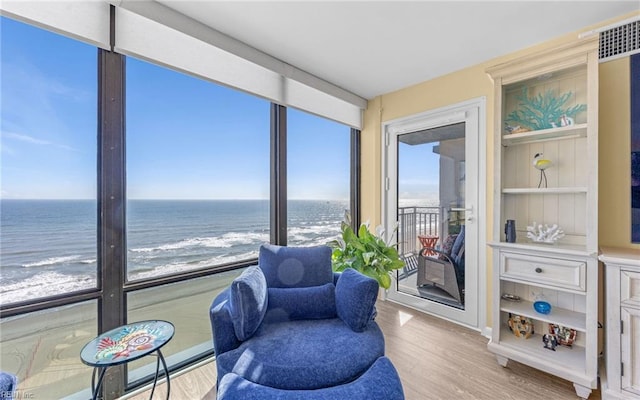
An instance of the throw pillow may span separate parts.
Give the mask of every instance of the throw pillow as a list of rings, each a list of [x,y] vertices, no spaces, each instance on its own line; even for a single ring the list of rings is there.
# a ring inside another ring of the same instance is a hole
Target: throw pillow
[[[324,285],[300,288],[268,288],[268,306],[264,321],[274,322],[307,319],[324,319],[336,317],[336,309],[335,286],[332,282]]]
[[[235,334],[240,341],[245,341],[253,335],[262,322],[267,309],[267,287],[265,278],[261,269],[257,266],[252,266],[247,268],[244,272],[231,283],[230,292],[230,312]]]
[[[306,287],[323,285],[333,281],[333,273],[331,263],[331,250],[328,246],[294,247],[279,246],[267,244],[260,247],[258,264],[264,273],[267,284],[270,288],[277,287],[281,288],[290,287]]]
[[[449,256],[451,255],[452,249],[456,240],[458,236],[457,234],[449,234],[446,238],[442,245],[441,250],[441,252]],[[438,259],[442,260],[447,261],[447,259],[444,255],[440,254],[439,253]]]
[[[364,331],[369,323],[375,315],[375,304],[377,297],[379,285],[376,280],[362,274],[351,267],[342,272],[336,286],[336,305],[338,317],[344,321],[353,331],[358,332]]]

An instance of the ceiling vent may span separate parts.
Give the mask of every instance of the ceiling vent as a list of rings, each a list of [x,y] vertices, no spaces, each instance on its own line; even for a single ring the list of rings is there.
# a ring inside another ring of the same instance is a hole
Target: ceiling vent
[[[631,22],[604,30],[599,33],[599,58],[601,62],[619,57],[626,56],[636,53],[640,53],[640,20],[636,20]]]

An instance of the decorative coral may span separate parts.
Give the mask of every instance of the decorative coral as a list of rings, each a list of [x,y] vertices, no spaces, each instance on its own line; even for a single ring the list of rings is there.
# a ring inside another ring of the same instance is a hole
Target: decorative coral
[[[587,109],[586,104],[578,104],[568,108],[562,108],[572,95],[572,92],[563,93],[560,97],[556,97],[551,90],[547,90],[544,94],[539,94],[533,97],[529,97],[528,87],[524,86],[521,94],[517,97],[519,109],[514,111],[507,115],[506,120],[522,126],[527,126],[533,130],[548,129],[567,125],[569,120],[577,114]]]
[[[544,226],[542,224],[536,225],[535,220],[532,225],[527,227],[527,237],[535,242],[553,244],[558,240],[565,236],[563,231],[557,224],[553,224],[550,228],[546,223]]]

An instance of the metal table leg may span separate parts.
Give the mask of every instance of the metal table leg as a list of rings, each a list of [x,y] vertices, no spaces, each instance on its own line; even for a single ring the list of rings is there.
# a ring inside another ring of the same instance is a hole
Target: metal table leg
[[[107,367],[95,367],[93,371],[92,378],[92,398],[93,400],[97,400],[100,395],[100,391],[103,382]],[[97,386],[95,386],[95,379],[96,371],[100,369],[99,376]]]
[[[170,378],[166,362],[162,353],[159,348],[156,352],[157,359],[156,366],[156,371],[151,392],[150,396],[150,400],[152,399],[157,383],[158,378],[159,376],[160,362],[162,362],[166,378],[167,388],[167,392],[166,399],[169,400],[170,392]]]
[[[169,373],[165,359],[160,350],[159,348],[157,351],[158,355],[158,359],[162,362],[165,373],[167,386],[167,393],[166,400],[169,400],[170,390],[170,377]]]

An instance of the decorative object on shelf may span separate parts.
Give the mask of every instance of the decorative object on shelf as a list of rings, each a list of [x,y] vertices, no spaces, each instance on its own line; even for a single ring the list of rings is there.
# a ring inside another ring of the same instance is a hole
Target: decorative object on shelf
[[[558,344],[563,346],[572,347],[572,345],[575,341],[577,337],[577,330],[569,328],[555,324],[549,323],[549,333],[555,336]]]
[[[550,350],[555,351],[556,348],[558,344],[556,336],[553,334],[545,334],[542,336],[542,340],[544,344],[544,348]]]
[[[553,163],[551,160],[543,158],[543,153],[535,153],[533,161],[533,165],[536,169],[540,170],[540,179],[538,185],[540,189],[544,180],[544,188],[547,188],[547,179],[545,171],[547,169],[553,165]]]
[[[512,294],[508,293],[504,293],[501,297],[502,299],[513,302],[517,302],[521,301],[521,298],[519,296]]]
[[[543,314],[549,314],[551,311],[551,306],[548,302],[544,301],[536,301],[533,306],[536,312]]]
[[[510,313],[508,323],[509,328],[515,336],[527,339],[534,334],[534,324],[530,318],[524,317]]]
[[[521,94],[517,97],[519,109],[508,114],[505,120],[535,130],[556,128],[562,125],[563,121],[568,124],[568,118],[573,118],[579,113],[585,111],[588,107],[584,104],[577,104],[571,107],[563,108],[564,104],[572,97],[572,92],[568,92],[564,93],[557,98],[551,90],[544,91],[544,94],[539,93],[535,96],[529,97],[529,88],[524,86]]]
[[[530,131],[530,129],[519,125],[514,126],[510,125],[507,123],[505,123],[505,132],[508,134],[512,134],[528,132]]]
[[[505,234],[506,242],[511,243],[515,243],[516,241],[516,221],[514,220],[509,219],[506,221],[505,228]]]
[[[527,227],[527,237],[534,242],[539,243],[553,244],[565,236],[563,231],[556,223],[549,227],[546,223],[544,226],[542,224],[538,224],[534,221],[532,225]]]
[[[566,115],[562,115],[559,121],[560,128],[561,127],[571,126],[574,125],[574,121],[573,118],[569,117]]]
[[[546,298],[541,293],[536,295],[534,292],[535,300],[533,304],[533,307],[535,311],[541,314],[549,314],[551,311],[552,307],[550,303],[546,301]]]

